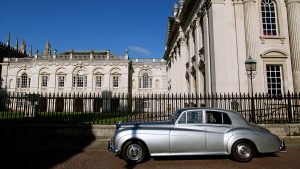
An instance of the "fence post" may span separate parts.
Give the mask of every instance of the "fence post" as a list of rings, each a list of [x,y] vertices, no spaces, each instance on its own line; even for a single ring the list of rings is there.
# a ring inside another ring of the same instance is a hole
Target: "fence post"
[[[251,119],[252,123],[256,123],[255,116],[256,116],[255,111],[255,109],[254,96],[252,92],[251,99]]]
[[[291,123],[292,123],[293,119],[292,121],[292,111],[291,108],[292,110],[291,101],[291,95],[289,91],[288,93],[288,122]]]

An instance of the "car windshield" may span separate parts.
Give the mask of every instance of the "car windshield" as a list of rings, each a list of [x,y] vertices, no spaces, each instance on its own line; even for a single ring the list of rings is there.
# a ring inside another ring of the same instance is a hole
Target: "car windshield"
[[[184,110],[178,110],[170,117],[169,121],[174,121],[175,122],[183,111]]]

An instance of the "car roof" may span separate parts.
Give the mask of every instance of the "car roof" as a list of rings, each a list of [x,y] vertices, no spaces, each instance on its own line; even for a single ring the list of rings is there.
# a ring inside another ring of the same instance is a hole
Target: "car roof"
[[[232,110],[219,108],[207,107],[192,107],[190,108],[183,108],[177,109],[177,111],[181,111],[194,110],[210,110],[223,111],[235,113],[238,113]]]
[[[236,125],[243,126],[247,125],[248,122],[246,120],[241,114],[235,111],[231,110],[218,108],[206,107],[194,107],[190,108],[184,108],[176,110],[181,112],[181,113],[185,111],[192,110],[206,110],[217,111],[226,112],[230,117],[232,121],[232,123]]]

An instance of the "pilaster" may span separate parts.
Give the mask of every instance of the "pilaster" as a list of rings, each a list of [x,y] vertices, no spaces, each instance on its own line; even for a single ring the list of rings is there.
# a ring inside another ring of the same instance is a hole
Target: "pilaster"
[[[291,56],[292,69],[293,75],[294,91],[296,92],[300,92],[300,18],[299,20],[300,14],[300,0],[287,0],[285,1],[287,8],[288,22],[290,46]]]
[[[200,25],[200,19],[198,16],[197,19],[195,21],[195,52],[196,60],[195,58],[196,74],[196,84],[197,93],[198,95],[202,93],[203,95],[204,91],[204,88],[203,83],[204,85],[203,79],[201,73],[199,69],[200,60],[199,51],[203,46],[202,37],[202,31]]]
[[[263,73],[263,64],[261,63],[260,54],[260,41],[259,36],[260,32],[259,30],[260,26],[259,25],[259,21],[258,12],[255,0],[243,0],[244,8],[245,30],[246,50],[246,58],[251,57],[257,61],[257,71],[256,69],[257,74],[256,78],[253,79],[253,83],[254,89],[253,87],[254,92],[264,92],[264,85],[262,84],[262,80],[264,76]],[[252,87],[248,87],[248,92],[250,92],[251,88]],[[248,86],[250,86],[250,81],[248,78]]]
[[[185,73],[187,69],[186,70],[186,65],[187,59],[186,59],[188,54],[187,50],[187,46],[186,39],[183,34],[182,36],[181,34],[180,45],[180,53],[181,61],[180,72],[181,70],[180,75],[181,77],[180,78],[185,81],[186,81]],[[187,83],[188,82],[183,82],[178,84],[180,90],[178,91],[181,92],[186,93],[188,92]]]
[[[243,1],[241,0],[233,0],[234,15],[235,25],[236,46],[237,58],[238,74],[239,92],[240,92],[244,93],[249,91],[248,88],[248,78],[246,72],[245,65],[244,63],[247,58],[246,51],[245,29],[244,20],[244,8]]]
[[[203,18],[202,20],[203,28],[203,33],[204,45],[203,43],[204,50],[205,68],[205,91],[206,93],[210,93],[212,92],[212,88],[211,71],[211,64],[210,47],[209,29],[208,19],[207,10],[204,10],[202,14]]]

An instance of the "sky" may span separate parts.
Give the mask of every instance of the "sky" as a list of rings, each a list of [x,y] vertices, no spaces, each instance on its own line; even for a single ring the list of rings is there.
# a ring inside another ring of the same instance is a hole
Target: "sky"
[[[25,40],[28,54],[31,45],[34,51],[37,49],[42,52],[47,41],[49,38],[51,45],[51,50],[57,49],[59,53],[72,50],[81,51],[87,51],[94,50],[98,51],[109,50],[114,54],[123,54],[128,49],[130,58],[163,58],[168,22],[168,17],[172,15],[173,6],[174,0],[6,0],[1,2],[0,7],[1,20],[0,23],[0,41],[5,42],[8,32],[10,32],[11,38],[10,45],[14,48],[16,39],[18,37],[20,46],[23,39]]]

